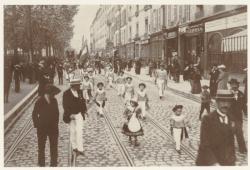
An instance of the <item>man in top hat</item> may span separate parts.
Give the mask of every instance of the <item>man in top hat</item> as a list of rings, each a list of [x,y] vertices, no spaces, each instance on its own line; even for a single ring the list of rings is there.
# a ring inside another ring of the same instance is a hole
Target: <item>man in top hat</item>
[[[228,89],[227,85],[229,76],[229,74],[225,71],[226,67],[225,65],[219,65],[218,67],[219,73],[220,71],[218,78],[216,82],[217,83],[217,87],[218,91],[220,89],[224,89],[224,90]]]
[[[50,149],[51,157],[50,166],[57,166],[58,150],[58,139],[59,133],[58,129],[59,115],[58,103],[56,98],[54,96],[60,92],[60,89],[50,84],[47,84],[45,88],[44,95],[43,95],[36,101],[32,116],[34,126],[37,130],[38,146],[38,165],[44,167],[45,165],[45,146],[47,138],[48,136],[50,144]]]
[[[20,88],[21,74],[21,66],[18,64],[17,63],[14,67],[14,74],[13,74],[15,82],[15,92],[18,93],[20,92]]]
[[[218,165],[227,166],[231,166],[235,165],[235,161],[236,159],[235,155],[234,136],[234,124],[230,116],[230,111],[233,99],[233,93],[229,90],[218,90],[216,97],[216,103],[217,109],[209,114],[204,116],[202,120],[201,126],[200,139],[200,144],[198,152],[197,160],[196,161],[196,165],[201,166]]]
[[[243,124],[243,115],[245,104],[244,99],[244,95],[239,89],[239,83],[237,79],[231,79],[229,82],[231,91],[234,95],[231,112],[233,121],[235,122],[235,133],[236,137],[239,147],[239,152],[242,153],[246,153],[247,151],[242,128]]]
[[[63,102],[64,114],[63,118],[64,122],[69,124],[70,132],[70,140],[73,151],[74,152],[78,155],[83,155],[83,148],[82,131],[83,119],[84,121],[87,110],[85,99],[83,97],[83,91],[80,89],[81,81],[80,79],[71,79],[70,82],[70,88],[65,91],[63,95]]]
[[[166,83],[167,79],[167,72],[164,68],[164,65],[162,64],[160,64],[160,70],[159,68],[156,72],[156,81],[158,88],[159,92],[159,96],[161,100],[162,99],[165,88]]]
[[[209,115],[210,111],[211,96],[208,90],[209,87],[207,85],[203,85],[202,88],[203,89],[201,93],[201,108],[199,118],[200,121],[202,117],[202,115],[203,113],[205,109],[206,109],[206,110]]]

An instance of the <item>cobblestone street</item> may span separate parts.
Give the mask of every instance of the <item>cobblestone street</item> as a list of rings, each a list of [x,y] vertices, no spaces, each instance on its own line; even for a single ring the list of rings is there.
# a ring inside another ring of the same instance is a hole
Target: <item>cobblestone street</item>
[[[123,122],[123,117],[124,105],[123,98],[118,97],[115,89],[107,89],[107,96],[106,115],[117,134],[121,144],[125,149],[132,162],[132,166],[187,166],[194,165],[199,141],[199,135],[200,121],[198,120],[199,104],[195,102],[176,95],[166,91],[164,100],[159,100],[156,86],[150,82],[146,82],[148,90],[150,109],[148,117],[142,124],[144,131],[144,136],[138,138],[140,145],[139,147],[135,147],[130,144],[127,136],[121,133]],[[96,114],[95,105],[89,105],[89,115],[83,125],[84,153],[86,155],[77,157],[76,166],[82,167],[103,166],[129,166],[129,165],[111,131],[105,118],[101,118]],[[33,166],[37,166],[37,142],[36,131],[33,127],[31,119],[31,115],[34,105],[33,103],[29,108],[24,111],[23,115],[16,123],[10,132],[5,135],[4,149],[5,151],[5,166],[10,167],[17,166],[22,167]],[[184,149],[180,155],[175,150],[174,144],[171,137],[169,127],[169,119],[172,107],[176,104],[184,104],[184,111],[188,113],[189,119],[192,125],[192,129],[189,133],[190,138],[184,144],[188,150]],[[63,108],[62,107],[62,92],[57,97],[60,109],[59,140],[59,166],[68,166],[70,152],[69,149],[69,134],[68,125],[62,121]],[[247,156],[242,154],[237,153],[237,164],[242,165],[247,165]],[[49,162],[49,147],[47,141],[46,156],[46,162]],[[68,87],[68,85],[59,86],[63,92]],[[104,77],[97,75],[97,80],[104,81]],[[136,87],[139,82],[135,77],[133,82]]]

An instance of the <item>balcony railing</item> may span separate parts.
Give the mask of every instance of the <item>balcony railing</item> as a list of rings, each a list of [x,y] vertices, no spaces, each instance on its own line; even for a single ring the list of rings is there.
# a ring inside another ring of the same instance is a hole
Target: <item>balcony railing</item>
[[[200,12],[196,12],[195,15],[195,19],[198,19],[204,17],[204,11],[198,11]]]
[[[222,11],[226,10],[225,9],[225,5],[215,5],[213,10],[215,14],[216,13]]]
[[[146,11],[152,8],[152,5],[144,5],[144,11]]]

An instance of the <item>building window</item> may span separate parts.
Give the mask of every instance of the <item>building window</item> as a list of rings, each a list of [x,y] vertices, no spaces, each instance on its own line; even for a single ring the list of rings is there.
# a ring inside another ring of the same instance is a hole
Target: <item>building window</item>
[[[132,38],[132,27],[130,25],[129,30],[129,36],[131,40]]]
[[[139,34],[139,23],[137,21],[136,26],[136,33],[138,37]]]
[[[213,11],[214,9],[214,13],[220,12],[225,10],[225,5],[215,5]]]
[[[148,34],[148,18],[146,18],[145,21],[145,33]]]
[[[195,18],[198,19],[202,17],[204,17],[204,12],[203,5],[196,5],[196,9]]]

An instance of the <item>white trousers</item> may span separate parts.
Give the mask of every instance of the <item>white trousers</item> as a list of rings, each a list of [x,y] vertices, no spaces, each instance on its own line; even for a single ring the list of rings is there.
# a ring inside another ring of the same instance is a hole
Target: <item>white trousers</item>
[[[138,101],[138,104],[141,109],[142,113],[142,116],[145,117],[147,113],[146,108],[146,101]]]
[[[175,142],[176,146],[176,150],[180,150],[181,140],[181,133],[182,129],[180,128],[173,128],[173,135]]]
[[[104,108],[102,106],[104,101],[96,101],[99,105],[100,106],[96,105],[97,106],[97,110],[101,116],[102,115],[104,114]]]
[[[125,85],[123,84],[117,84],[117,94],[119,95],[123,95],[125,91]]]
[[[86,89],[83,90],[83,95],[84,99],[89,100],[90,98],[88,94],[88,90]]]
[[[163,96],[164,88],[164,80],[160,79],[157,79],[157,84],[159,92],[159,96],[162,97]]]
[[[72,148],[73,149],[77,149],[77,150],[82,152],[83,150],[83,138],[82,134],[83,134],[82,130],[83,122],[83,118],[81,114],[82,113],[79,113],[75,115],[74,116],[75,119],[70,121],[70,141]]]

